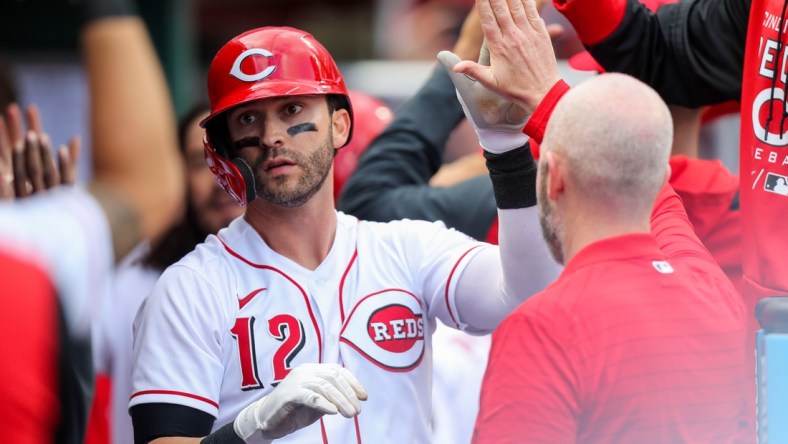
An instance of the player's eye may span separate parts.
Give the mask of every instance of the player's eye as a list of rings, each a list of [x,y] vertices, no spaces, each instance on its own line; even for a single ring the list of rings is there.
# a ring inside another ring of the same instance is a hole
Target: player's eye
[[[296,103],[290,103],[285,106],[283,111],[286,115],[290,116],[298,114],[303,108],[303,105]]]
[[[257,121],[257,116],[251,113],[244,113],[240,115],[239,115],[237,119],[240,124],[244,125],[248,125],[253,123]]]

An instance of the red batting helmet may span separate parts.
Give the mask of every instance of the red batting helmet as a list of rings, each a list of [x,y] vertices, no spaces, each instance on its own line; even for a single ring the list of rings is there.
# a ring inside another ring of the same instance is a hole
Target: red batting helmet
[[[312,95],[337,95],[340,99],[339,108],[346,108],[351,116],[351,128],[346,145],[351,139],[353,124],[353,115],[346,86],[337,65],[326,49],[309,33],[289,27],[264,27],[248,31],[232,39],[220,49],[211,63],[208,74],[208,91],[211,108],[210,115],[200,123],[206,130],[205,146],[208,163],[221,185],[243,205],[254,196],[254,188],[248,175],[249,171],[242,173],[248,167],[231,159],[229,135],[224,113],[237,105],[261,99],[285,96]]]

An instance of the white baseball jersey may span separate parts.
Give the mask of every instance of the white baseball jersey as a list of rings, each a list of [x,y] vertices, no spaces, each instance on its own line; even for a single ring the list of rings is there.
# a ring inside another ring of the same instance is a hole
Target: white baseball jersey
[[[111,234],[106,216],[99,204],[87,191],[78,186],[63,186],[19,200],[0,203],[0,248],[18,256],[38,263],[51,277],[57,288],[61,304],[70,333],[77,338],[88,338],[90,333],[90,323],[100,299],[106,291],[106,277],[114,262]]]
[[[370,394],[358,417],[350,420],[339,415],[329,416],[276,442],[342,443],[431,442],[431,337],[437,317],[449,325],[463,327],[454,298],[455,284],[470,258],[484,248],[491,248],[439,223],[406,220],[388,223],[363,222],[338,212],[336,238],[328,255],[318,268],[310,271],[271,250],[248,223],[240,218],[164,272],[139,315],[135,332],[132,406],[144,403],[173,403],[198,409],[216,417],[213,430],[233,421],[241,409],[270,392],[294,367],[307,362],[340,363],[356,375]]]
[[[92,328],[92,349],[95,374],[108,376],[111,380],[110,404],[105,415],[109,417],[109,425],[113,444],[130,444],[134,442],[131,418],[128,411],[128,401],[132,393],[131,383],[132,365],[132,337],[133,322],[139,308],[154,286],[160,275],[160,271],[142,266],[139,262],[149,251],[148,243],[141,243],[122,260],[111,275],[110,294],[101,303],[98,315],[95,319]]]
[[[448,327],[439,321],[432,338],[433,350],[433,413],[432,417],[433,439],[434,443],[470,443],[479,407],[481,385],[486,367],[491,341],[491,335],[473,336]]]

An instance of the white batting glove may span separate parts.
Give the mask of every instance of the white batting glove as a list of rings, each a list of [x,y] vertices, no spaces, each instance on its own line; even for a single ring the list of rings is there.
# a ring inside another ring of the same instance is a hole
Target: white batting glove
[[[367,391],[351,372],[337,364],[318,364],[310,363],[300,365],[291,371],[278,385],[273,391],[261,399],[251,404],[239,413],[234,422],[234,430],[246,443],[269,443],[274,439],[280,438],[313,423],[325,414],[334,414],[339,413],[348,419],[362,412],[360,400],[367,400]]]
[[[475,80],[463,74],[455,73],[453,67],[462,60],[457,55],[449,51],[442,51],[436,56],[447,72],[455,86],[457,96],[467,118],[475,129],[481,145],[486,151],[498,154],[523,146],[529,140],[522,130],[529,116],[523,108],[516,104],[501,97],[483,86]],[[478,64],[489,66],[489,52],[483,43]]]

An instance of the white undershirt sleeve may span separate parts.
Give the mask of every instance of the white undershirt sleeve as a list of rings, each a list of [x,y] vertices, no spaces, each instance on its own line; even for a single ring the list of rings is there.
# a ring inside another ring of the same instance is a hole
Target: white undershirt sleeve
[[[486,248],[471,257],[458,279],[455,291],[459,317],[467,326],[466,330],[470,333],[485,333],[495,329],[505,316],[529,297],[542,290],[557,278],[563,268],[552,257],[542,236],[538,216],[538,208],[534,206],[526,208],[504,210],[498,209],[499,225],[499,248]]]

